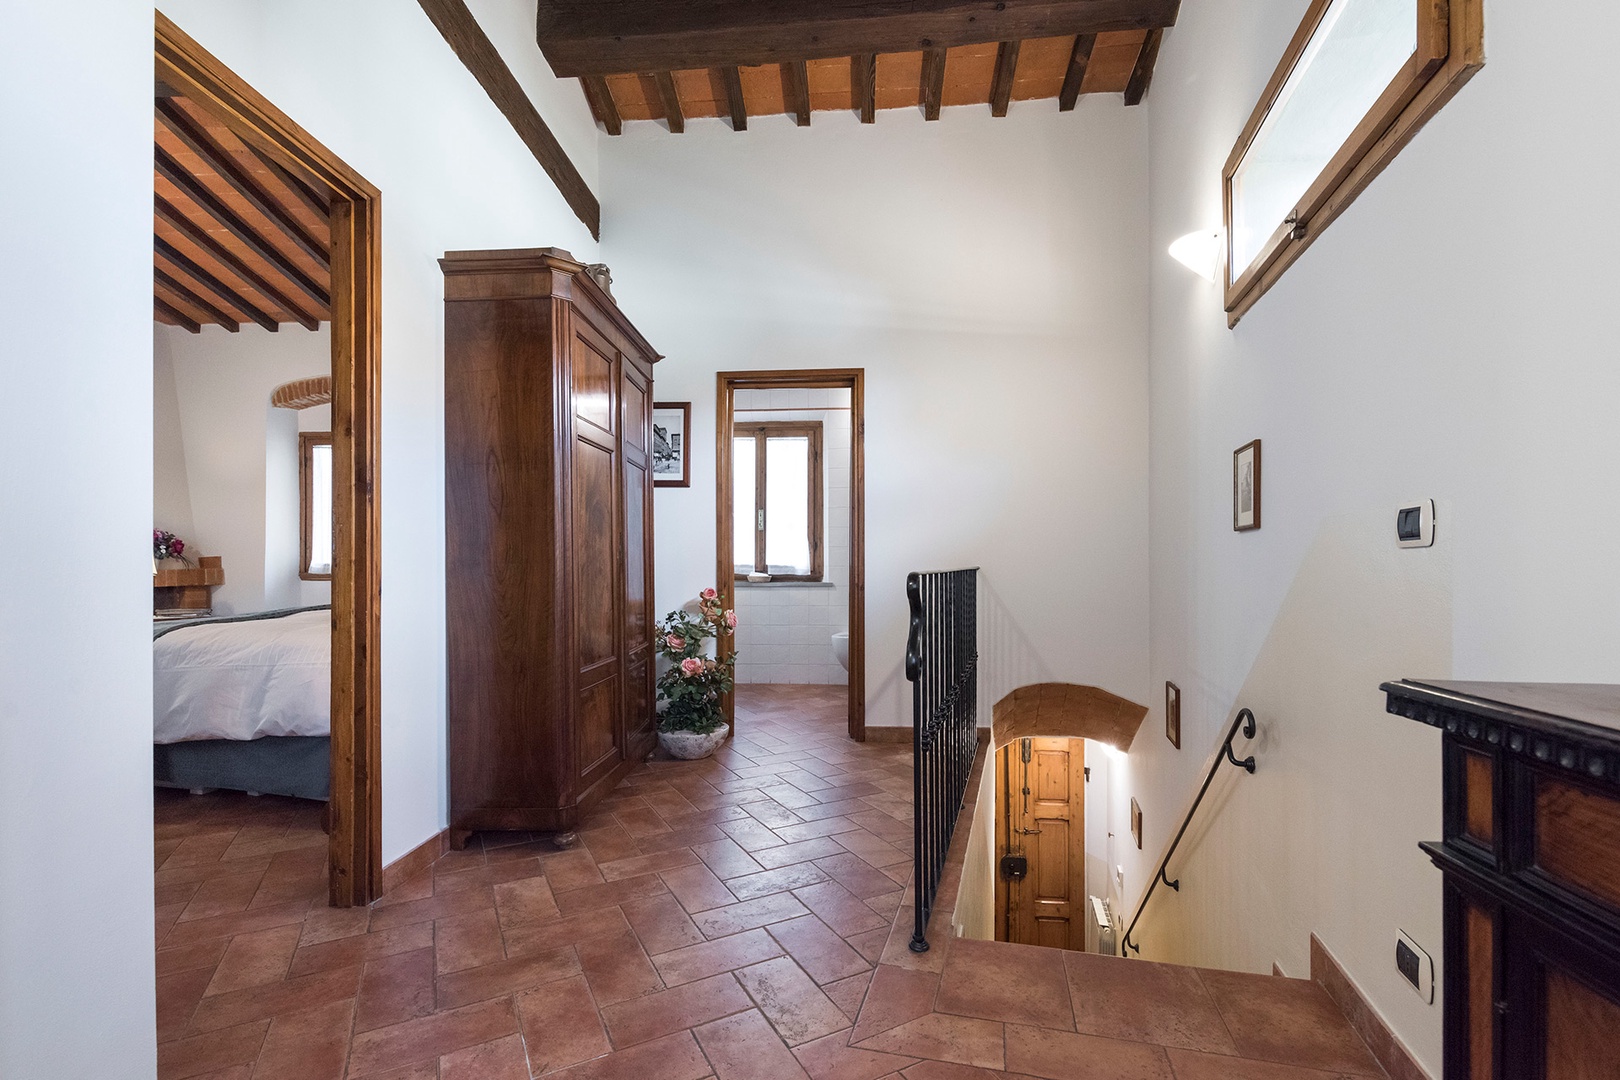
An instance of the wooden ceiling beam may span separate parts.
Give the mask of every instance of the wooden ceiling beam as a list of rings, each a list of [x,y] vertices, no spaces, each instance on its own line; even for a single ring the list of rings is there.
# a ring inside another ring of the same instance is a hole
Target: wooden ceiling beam
[[[946,50],[942,48],[931,48],[924,51],[923,56],[920,91],[921,105],[926,120],[933,121],[940,119],[942,102],[946,60]]]
[[[554,73],[563,77],[747,65],[850,56],[859,53],[889,53],[1045,37],[1163,28],[1174,24],[1181,0],[910,0],[902,4],[889,0],[752,0],[748,3],[715,3],[711,0],[540,0],[536,38]]]
[[[622,119],[610,89],[605,79],[599,76],[587,76],[580,79],[588,103],[595,118],[610,136],[619,136],[622,132]]]
[[[183,214],[160,195],[154,195],[156,217],[175,229],[191,243],[290,315],[293,321],[312,331],[318,329],[321,314],[326,314],[325,305],[312,313],[287,295],[287,291],[274,284]]]
[[[331,211],[330,200],[302,178],[244,142],[244,146],[274,174],[312,214],[329,223]]]
[[[851,84],[853,105],[862,124],[875,124],[876,56],[872,53],[855,54],[850,58],[851,70]]]
[[[170,99],[157,101],[156,110],[165,127],[219,176],[261,216],[303,253],[320,263],[330,265],[330,247],[313,236],[287,210],[234,156],[221,148],[195,120]]]
[[[184,283],[159,267],[154,267],[154,281],[160,285],[192,308],[206,314],[212,323],[222,326],[229,332],[236,333],[240,331],[240,322]]]
[[[748,116],[739,69],[735,66],[725,66],[717,70],[724,88],[732,126],[734,131],[743,131],[747,129]]]
[[[201,324],[159,297],[154,296],[154,314],[170,319],[173,325],[177,325],[191,333],[196,334],[200,333]]]
[[[1162,29],[1152,29],[1145,39],[1124,93],[1124,105],[1129,106],[1138,105],[1144,98],[1149,88],[1162,39]]]
[[[685,124],[684,113],[671,71],[657,71],[654,78],[669,130],[673,133],[683,133]]]
[[[276,320],[257,306],[248,301],[238,292],[166,241],[162,237],[154,236],[154,250],[158,255],[228,306],[242,313],[251,321],[272,332],[276,332],[279,328]]]
[[[1019,41],[1004,41],[999,44],[990,95],[990,105],[993,117],[1006,117],[1008,110],[1014,83],[1020,48]]]
[[[1096,42],[1096,34],[1077,35],[1071,54],[1059,98],[1059,111],[1071,111],[1075,108],[1092,52]]]
[[[253,227],[248,224],[220,199],[193,177],[160,147],[154,147],[154,166],[158,174],[177,188],[200,209],[301,292],[324,309],[330,308],[329,291],[317,283],[277,248],[266,242]]]
[[[807,65],[803,60],[784,62],[780,64],[786,114],[795,116],[797,126],[806,127],[811,124],[811,110],[808,86]]]

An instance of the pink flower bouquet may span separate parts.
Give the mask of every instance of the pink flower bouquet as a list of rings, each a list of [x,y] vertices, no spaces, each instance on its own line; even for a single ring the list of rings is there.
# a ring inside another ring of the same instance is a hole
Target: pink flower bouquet
[[[658,680],[659,700],[665,704],[659,727],[664,732],[685,731],[708,735],[723,725],[721,698],[734,687],[735,651],[723,651],[721,639],[730,637],[737,624],[735,612],[724,608],[723,599],[714,588],[707,588],[698,597],[699,618],[684,611],[671,612],[660,625],[655,643],[660,654],[670,663]],[[718,656],[703,655],[709,641],[716,641]]]

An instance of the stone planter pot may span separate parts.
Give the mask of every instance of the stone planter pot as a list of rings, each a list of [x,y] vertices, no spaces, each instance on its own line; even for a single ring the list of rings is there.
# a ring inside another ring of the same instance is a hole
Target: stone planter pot
[[[729,733],[728,728],[724,725],[705,735],[688,731],[658,732],[658,740],[661,747],[673,757],[684,760],[694,760],[709,757],[724,742]]]

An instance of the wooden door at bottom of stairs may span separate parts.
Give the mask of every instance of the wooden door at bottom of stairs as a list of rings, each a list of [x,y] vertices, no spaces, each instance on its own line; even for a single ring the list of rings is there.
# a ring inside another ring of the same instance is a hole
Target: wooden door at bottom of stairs
[[[998,893],[1003,897],[998,928],[1003,941],[1081,951],[1085,946],[1085,892],[1084,813],[1085,791],[1084,739],[1030,738],[1016,740],[999,751],[1000,854],[1027,858],[1027,873],[1021,878],[1010,878],[998,872]]]

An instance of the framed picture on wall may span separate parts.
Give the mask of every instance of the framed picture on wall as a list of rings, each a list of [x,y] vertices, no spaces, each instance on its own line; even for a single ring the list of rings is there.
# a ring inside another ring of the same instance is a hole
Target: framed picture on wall
[[[1165,726],[1167,738],[1178,751],[1181,746],[1181,724],[1179,688],[1172,682],[1167,681],[1165,685]]]
[[[653,408],[652,468],[655,487],[690,487],[690,466],[689,447],[691,402],[655,402]]]
[[[1233,458],[1233,531],[1258,530],[1261,526],[1261,441],[1257,439],[1235,450]]]
[[[1142,811],[1136,798],[1132,797],[1130,801],[1130,828],[1137,850],[1143,849],[1143,830]]]

